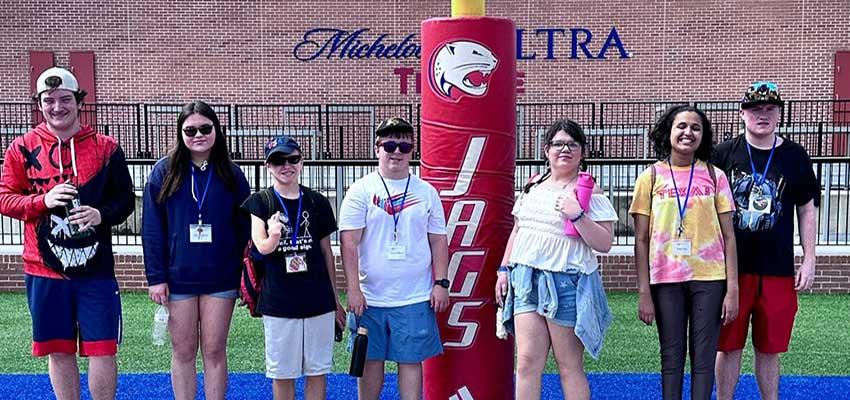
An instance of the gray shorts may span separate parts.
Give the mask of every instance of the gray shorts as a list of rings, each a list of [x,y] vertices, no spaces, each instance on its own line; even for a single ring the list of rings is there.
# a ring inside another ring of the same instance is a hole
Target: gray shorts
[[[293,379],[303,376],[316,376],[330,373],[333,365],[333,359],[335,311],[313,317],[300,319],[294,319],[263,316],[265,340],[266,376],[272,379]]]

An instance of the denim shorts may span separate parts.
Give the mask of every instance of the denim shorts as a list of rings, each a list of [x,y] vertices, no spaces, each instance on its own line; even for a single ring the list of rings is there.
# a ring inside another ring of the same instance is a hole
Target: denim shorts
[[[222,299],[235,299],[239,297],[239,293],[237,289],[228,290],[205,294],[175,294],[173,293],[169,294],[169,301],[178,301],[185,300],[201,296],[202,295],[214,297]]]
[[[577,285],[579,278],[579,273],[552,272],[557,296],[557,309],[549,319],[561,326],[570,327],[575,327],[577,315],[576,297],[577,293]],[[520,272],[520,268],[512,268],[511,273],[511,281],[514,297],[514,315],[530,312],[541,311],[543,315],[552,315],[552,310],[548,310],[549,304],[540,304],[540,291],[547,288],[540,288],[539,284],[544,280],[538,278],[542,275],[542,271],[534,269],[532,273],[532,279],[528,280],[518,279],[515,275]],[[521,281],[526,282],[524,286],[516,286],[522,285]]]
[[[386,360],[401,363],[419,363],[431,357],[442,353],[442,346],[434,312],[431,308],[429,301],[396,307],[379,307],[369,306],[358,319],[352,312],[348,316],[348,328],[352,331],[349,342],[349,351],[351,351],[358,324],[368,329],[368,341],[367,360]]]

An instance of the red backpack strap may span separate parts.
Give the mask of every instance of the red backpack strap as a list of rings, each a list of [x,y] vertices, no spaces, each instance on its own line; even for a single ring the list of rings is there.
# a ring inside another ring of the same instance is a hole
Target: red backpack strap
[[[243,268],[239,291],[240,291],[241,305],[247,306],[249,313],[252,317],[259,317],[263,316],[257,311],[258,300],[262,287],[262,283],[264,275],[264,266],[261,260],[255,259],[252,256],[253,241],[249,240],[244,250],[243,263]],[[260,190],[260,194],[268,204],[270,214],[274,214],[274,208],[273,199],[268,189]]]

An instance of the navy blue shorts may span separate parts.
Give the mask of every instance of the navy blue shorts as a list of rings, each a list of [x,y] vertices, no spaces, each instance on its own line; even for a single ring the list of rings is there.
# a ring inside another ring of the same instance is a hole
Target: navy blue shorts
[[[76,354],[78,349],[81,356],[111,356],[117,354],[117,347],[121,340],[122,325],[120,295],[117,282],[114,278],[100,279],[56,279],[25,275],[28,303],[32,320],[33,339],[32,352],[33,356],[44,356],[53,353],[63,353]]]

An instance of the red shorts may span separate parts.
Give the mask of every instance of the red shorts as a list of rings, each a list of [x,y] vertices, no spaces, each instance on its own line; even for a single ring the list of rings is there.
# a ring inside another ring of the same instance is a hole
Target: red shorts
[[[721,328],[718,350],[723,352],[740,350],[744,348],[747,338],[749,324],[751,319],[753,328],[752,336],[755,349],[763,353],[782,353],[787,351],[790,342],[795,316],[798,308],[797,294],[794,288],[794,277],[763,276],[752,274],[741,274],[739,278],[739,313],[736,319],[730,324]]]

